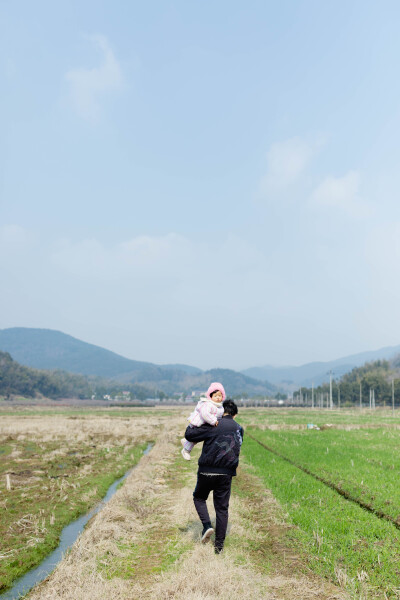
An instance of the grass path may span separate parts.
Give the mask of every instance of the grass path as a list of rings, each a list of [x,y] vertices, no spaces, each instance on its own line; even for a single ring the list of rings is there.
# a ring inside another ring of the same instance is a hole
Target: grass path
[[[205,600],[217,598],[224,600],[260,599],[271,600],[337,600],[347,598],[343,591],[311,573],[289,545],[287,533],[290,528],[285,522],[283,512],[272,496],[263,486],[248,466],[243,466],[234,482],[230,513],[230,524],[224,554],[216,556],[211,545],[202,546],[199,541],[201,527],[194,509],[192,499],[199,450],[195,450],[191,463],[184,462],[179,455],[177,432],[183,430],[184,422],[182,418],[169,420],[160,430],[154,448],[139,464],[107,506],[96,516],[52,575],[28,595],[29,600],[123,600],[164,600],[174,598],[178,600]]]

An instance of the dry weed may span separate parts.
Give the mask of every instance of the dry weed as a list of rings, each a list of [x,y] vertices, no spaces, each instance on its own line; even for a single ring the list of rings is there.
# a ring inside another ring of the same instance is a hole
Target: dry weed
[[[179,563],[174,571],[160,577],[159,581],[154,584],[151,589],[144,591],[143,598],[150,600],[161,600],[173,598],[177,600],[207,600],[217,598],[221,600],[243,600],[243,598],[258,600],[262,598],[266,600],[276,598],[275,594],[270,591],[268,579],[255,572],[250,565],[235,565],[235,555],[229,552],[219,556],[214,555],[212,546],[202,546],[198,545],[185,559]]]

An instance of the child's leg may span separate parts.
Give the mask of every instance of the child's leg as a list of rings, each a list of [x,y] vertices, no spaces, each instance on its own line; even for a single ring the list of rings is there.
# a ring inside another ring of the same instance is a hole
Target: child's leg
[[[182,438],[181,441],[183,447],[186,451],[190,453],[193,448],[195,444],[195,443],[190,442],[184,438]]]

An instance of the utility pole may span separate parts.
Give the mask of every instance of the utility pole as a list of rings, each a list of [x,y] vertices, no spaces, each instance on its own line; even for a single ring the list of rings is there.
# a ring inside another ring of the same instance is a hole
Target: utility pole
[[[333,407],[332,390],[332,372],[330,369],[330,393],[329,397],[330,401],[330,408],[332,411]]]
[[[338,408],[340,411],[340,386],[338,383]]]
[[[360,380],[360,409],[362,409],[362,383]]]
[[[392,415],[394,418],[394,380],[392,377]]]
[[[312,381],[312,409],[314,409],[314,384]]]

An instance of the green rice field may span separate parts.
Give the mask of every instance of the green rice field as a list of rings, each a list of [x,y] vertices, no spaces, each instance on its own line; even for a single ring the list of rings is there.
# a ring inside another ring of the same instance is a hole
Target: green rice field
[[[246,427],[247,436],[243,449],[246,462],[252,466],[286,511],[288,519],[295,527],[293,531],[293,543],[306,550],[311,568],[345,587],[357,598],[400,598],[400,484],[400,439],[399,418],[388,412],[379,415],[353,412],[342,413],[327,411],[271,411],[259,409],[243,413],[240,420]],[[306,423],[320,425],[320,430],[305,428]]]

